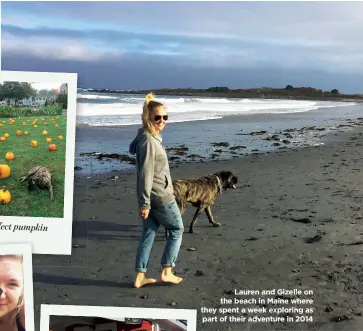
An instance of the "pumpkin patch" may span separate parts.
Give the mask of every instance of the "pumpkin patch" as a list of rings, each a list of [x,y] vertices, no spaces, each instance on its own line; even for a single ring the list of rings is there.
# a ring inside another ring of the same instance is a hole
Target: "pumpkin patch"
[[[0,157],[0,186],[0,216],[22,216],[49,217],[49,215],[55,215],[55,217],[63,217],[64,213],[64,192],[65,158],[66,144],[62,142],[66,140],[66,123],[61,116],[57,122],[55,116],[43,116],[43,120],[38,116],[23,116],[22,119],[4,118],[0,116]],[[30,169],[37,165],[43,165],[49,168],[52,172],[52,183],[55,190],[54,200],[51,204],[49,200],[49,195],[44,192],[29,191],[27,183],[20,183],[19,179],[26,175]],[[58,128],[54,127],[58,124]]]

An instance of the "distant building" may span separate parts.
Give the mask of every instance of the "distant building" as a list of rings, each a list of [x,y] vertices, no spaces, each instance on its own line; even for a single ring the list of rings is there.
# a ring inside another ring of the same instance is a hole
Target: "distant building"
[[[44,97],[40,96],[32,97],[23,99],[18,101],[16,105],[19,106],[27,106],[42,107],[45,105],[46,101],[54,100],[56,99],[56,95],[54,95],[52,96]],[[15,100],[11,99],[6,99],[2,101],[1,100],[0,104],[5,105],[10,105],[14,106],[15,104]]]
[[[67,94],[68,92],[68,88],[66,83],[64,83],[60,86],[59,90],[60,94]]]

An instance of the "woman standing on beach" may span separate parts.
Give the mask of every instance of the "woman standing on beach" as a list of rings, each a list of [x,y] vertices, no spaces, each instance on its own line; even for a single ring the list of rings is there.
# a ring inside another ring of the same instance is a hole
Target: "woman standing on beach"
[[[23,287],[23,261],[22,256],[14,255],[0,255],[0,330],[13,331],[25,331],[25,319],[23,295],[24,292]]]
[[[143,107],[142,122],[143,128],[139,129],[138,134],[131,144],[129,150],[131,154],[136,154],[137,176],[137,191],[139,210],[139,214],[143,220],[143,230],[137,253],[136,262],[136,278],[134,283],[134,287],[139,288],[148,284],[155,283],[156,279],[146,278],[146,273],[150,254],[158,228],[162,224],[168,231],[168,236],[161,262],[163,269],[161,275],[161,281],[175,284],[179,284],[182,280],[182,278],[175,276],[172,271],[178,256],[184,229],[180,212],[175,199],[168,161],[167,155],[162,143],[162,139],[160,132],[164,129],[168,116],[164,105],[155,101],[152,92],[146,96]]]

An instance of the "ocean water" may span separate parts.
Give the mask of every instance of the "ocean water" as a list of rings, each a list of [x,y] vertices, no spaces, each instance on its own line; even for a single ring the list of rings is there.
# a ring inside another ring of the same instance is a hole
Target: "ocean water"
[[[363,104],[336,102],[297,101],[293,100],[268,100],[209,98],[187,98],[163,96],[155,98],[166,105],[170,119],[163,132],[164,143],[167,148],[185,145],[190,148],[187,154],[195,154],[208,159],[214,154],[218,155],[216,159],[226,159],[257,152],[267,152],[282,148],[286,148],[306,146],[319,146],[325,143],[325,139],[328,133],[337,130],[342,130],[338,126],[345,123],[349,119],[363,117]],[[128,148],[141,123],[141,115],[144,96],[139,95],[111,94],[102,94],[78,91],[77,118],[76,153],[76,165],[83,169],[77,173],[86,174],[115,170],[131,170],[134,166],[116,160],[108,159],[99,160],[95,157],[89,157],[81,156],[82,153],[107,153],[128,154]],[[270,136],[278,132],[283,140],[281,132],[285,130],[292,130],[291,136],[287,138],[289,144],[274,145],[274,141],[265,141],[267,135],[259,136],[253,136],[248,133],[265,130]],[[230,147],[243,145],[247,147],[231,153]],[[229,147],[215,147],[213,143],[228,142]],[[182,160],[190,162],[200,162],[201,158],[182,158]],[[323,130],[301,130],[301,128],[315,126]]]
[[[225,116],[230,115],[280,114],[306,112],[323,108],[328,108],[352,105],[351,103],[314,101],[294,100],[250,99],[208,98],[161,96],[157,96],[156,100],[164,104],[167,108],[169,115],[169,123],[177,123],[189,121],[198,121],[216,119],[220,119]],[[79,89],[77,97],[78,101],[77,116],[77,121],[78,125],[94,126],[116,126],[135,125],[140,124],[141,115],[144,99],[144,95],[91,93]]]

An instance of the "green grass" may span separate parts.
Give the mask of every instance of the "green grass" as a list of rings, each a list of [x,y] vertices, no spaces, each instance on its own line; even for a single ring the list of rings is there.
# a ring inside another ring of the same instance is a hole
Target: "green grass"
[[[8,204],[0,205],[0,216],[16,216],[63,218],[64,194],[65,160],[66,142],[66,118],[60,115],[58,116],[42,116],[17,118],[14,124],[9,124],[9,118],[0,118],[0,137],[7,133],[10,135],[5,142],[0,141],[0,163],[9,165],[11,169],[11,173],[9,177],[5,179],[0,179],[0,187],[4,187],[10,191],[13,200]],[[52,182],[54,193],[54,201],[51,201],[47,190],[41,190],[39,193],[35,191],[28,191],[27,182],[20,183],[19,179],[27,174],[30,169],[38,165],[45,166],[49,168],[52,174]],[[46,137],[50,137],[57,146],[57,151],[49,151]],[[5,157],[6,152],[12,152],[15,156],[15,160],[7,161]],[[31,147],[31,140],[38,140],[38,148]],[[34,128],[32,123],[34,119],[38,119],[37,128]],[[23,135],[17,137],[16,133],[18,129],[22,130]],[[53,119],[59,126],[57,129],[51,121]],[[58,135],[62,135],[64,140],[57,140]],[[48,131],[47,135],[41,134],[44,129]],[[26,122],[26,126],[23,126],[22,122]],[[49,124],[46,127],[44,121]],[[28,135],[23,134],[27,131]]]

